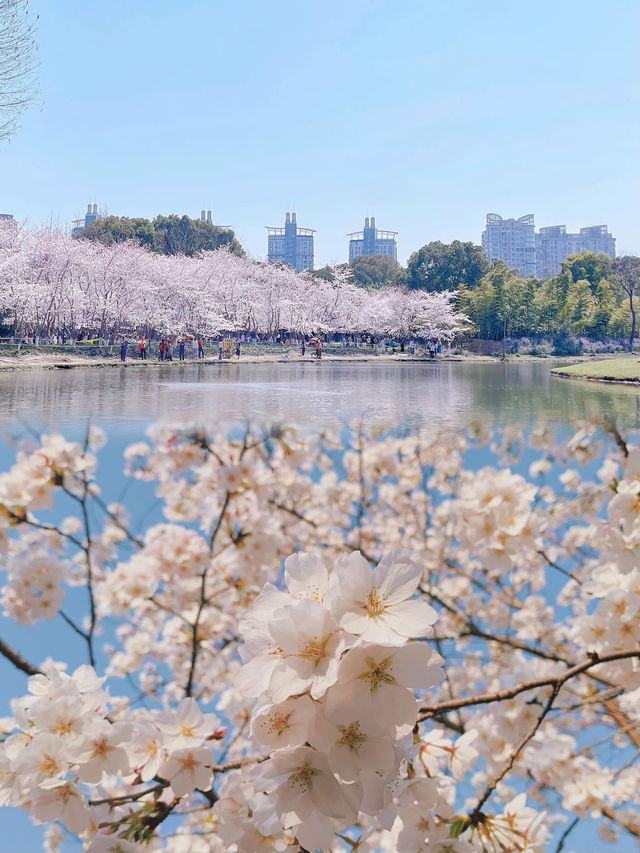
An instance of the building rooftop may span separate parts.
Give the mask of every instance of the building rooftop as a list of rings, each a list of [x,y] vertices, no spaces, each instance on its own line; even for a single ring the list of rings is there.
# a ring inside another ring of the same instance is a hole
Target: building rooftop
[[[395,238],[399,232],[383,230],[376,228],[376,239],[395,239]],[[364,239],[364,231],[357,232],[350,232],[346,235],[352,239]]]
[[[277,227],[265,226],[268,231],[269,235],[285,236],[285,227]],[[297,235],[307,236],[311,236],[315,233],[315,229],[302,228],[298,226],[296,231]]]

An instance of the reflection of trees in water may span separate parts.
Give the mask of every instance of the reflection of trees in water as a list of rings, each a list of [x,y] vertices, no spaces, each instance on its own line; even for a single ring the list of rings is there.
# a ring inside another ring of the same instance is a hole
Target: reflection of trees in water
[[[621,424],[640,428],[640,389],[554,378],[549,375],[551,364],[534,362],[521,364],[419,363],[310,363],[186,365],[177,369],[164,367],[108,369],[30,370],[0,373],[0,419],[5,425],[21,419],[40,425],[87,418],[153,421],[159,418],[242,420],[283,420],[311,426],[334,424],[346,417],[360,416],[370,422],[461,427],[474,420],[482,423],[533,422],[543,419],[565,422],[604,414],[615,415]]]
[[[534,362],[525,364],[485,365],[455,365],[456,370],[462,368],[475,393],[474,408],[480,421],[503,423],[509,421],[534,422],[544,419],[562,422],[572,422],[577,419],[599,417],[605,414],[616,416],[620,424],[631,427],[640,427],[640,387],[561,379],[550,375],[551,365]]]

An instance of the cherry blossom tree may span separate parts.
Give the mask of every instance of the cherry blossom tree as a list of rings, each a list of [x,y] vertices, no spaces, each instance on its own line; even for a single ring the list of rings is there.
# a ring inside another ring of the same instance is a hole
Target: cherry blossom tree
[[[239,258],[224,249],[202,253],[197,257],[156,255],[131,242],[107,246],[91,241],[74,240],[61,232],[4,227],[0,234],[0,309],[10,317],[19,336],[76,338],[83,335],[113,341],[120,336],[135,333],[175,336],[189,333],[216,336],[223,332],[257,333],[272,336],[284,330],[296,334],[366,333],[380,335],[430,337],[447,341],[466,328],[468,319],[455,309],[453,294],[409,293],[399,287],[370,292],[352,285],[349,271],[336,270],[333,282],[297,273],[285,265],[266,264]]]
[[[0,748],[0,804],[22,808],[47,829],[47,850],[59,850],[65,831],[80,836],[85,851],[360,851],[543,851],[552,837],[558,850],[578,823],[595,819],[604,844],[619,835],[639,839],[640,695],[640,451],[611,423],[604,430],[586,422],[569,441],[559,441],[549,427],[500,433],[391,435],[375,429],[308,437],[281,427],[227,434],[203,426],[157,426],[126,452],[126,473],[160,498],[164,518],[137,530],[129,508],[105,502],[100,489],[99,458],[105,435],[94,426],[80,444],[53,433],[22,447],[11,470],[0,476],[0,548],[5,579],[0,598],[6,618],[41,630],[68,631],[84,650],[86,663],[72,671],[62,660],[30,660],[2,639],[0,654],[29,678],[2,725]],[[482,469],[469,460],[481,448],[487,463]]]

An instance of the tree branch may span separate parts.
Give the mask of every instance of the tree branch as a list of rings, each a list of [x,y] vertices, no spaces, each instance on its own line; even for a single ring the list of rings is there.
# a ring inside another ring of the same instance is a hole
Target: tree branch
[[[18,669],[30,676],[38,674],[43,674],[42,671],[37,668],[28,661],[18,652],[11,647],[0,638],[0,654],[8,660]]]

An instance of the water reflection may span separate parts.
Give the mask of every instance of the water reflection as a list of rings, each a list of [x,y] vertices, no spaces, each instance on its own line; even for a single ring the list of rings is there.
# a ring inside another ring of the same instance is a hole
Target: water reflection
[[[528,423],[544,418],[559,422],[612,413],[627,426],[640,426],[640,388],[555,379],[550,376],[551,361],[518,364],[428,363],[284,363],[159,366],[95,369],[6,371],[0,374],[0,424],[26,422],[39,427],[53,423],[62,429],[91,417],[96,422],[121,431],[139,431],[144,424],[157,420],[217,420],[225,424],[240,421],[266,422],[279,421],[314,427],[334,425],[354,416],[368,422],[395,423],[402,421],[437,427],[463,427],[476,420],[487,425],[512,421]]]

